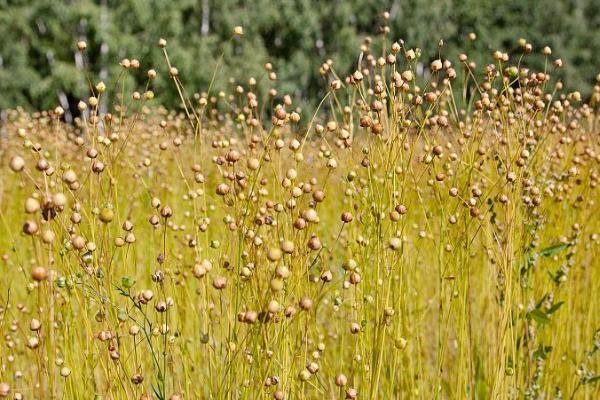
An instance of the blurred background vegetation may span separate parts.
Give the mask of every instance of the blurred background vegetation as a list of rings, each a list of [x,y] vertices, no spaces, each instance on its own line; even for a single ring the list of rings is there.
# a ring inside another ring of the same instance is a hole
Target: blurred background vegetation
[[[159,102],[169,107],[178,107],[177,93],[167,79],[167,67],[157,43],[159,37],[166,37],[171,58],[189,92],[200,92],[207,89],[219,54],[225,53],[215,89],[222,89],[231,84],[245,83],[250,76],[264,77],[263,63],[272,61],[278,76],[280,93],[289,93],[309,108],[320,99],[324,89],[317,70],[327,58],[333,59],[336,70],[344,74],[354,69],[363,39],[368,35],[375,37],[382,22],[382,10],[391,12],[389,40],[403,39],[408,47],[421,47],[423,64],[438,56],[438,40],[445,39],[440,55],[453,59],[463,50],[475,61],[491,61],[490,55],[496,49],[516,54],[521,52],[517,44],[518,38],[523,37],[533,44],[535,54],[528,57],[528,66],[543,68],[544,59],[539,52],[544,45],[552,46],[554,57],[563,59],[564,69],[560,72],[567,88],[589,93],[594,77],[600,70],[600,0],[547,0],[543,1],[501,0],[207,0],[0,0],[0,110],[22,106],[28,109],[49,109],[59,104],[75,114],[78,99],[89,95],[85,68],[94,81],[103,80],[111,87],[121,70],[118,63],[122,58],[139,59],[143,67],[129,78],[143,88],[147,69],[154,68],[160,73],[153,87]],[[243,39],[230,40],[235,25],[244,26]],[[88,49],[83,56],[75,50],[78,39],[87,41]],[[478,39],[474,42],[467,41],[467,33],[477,32]]]

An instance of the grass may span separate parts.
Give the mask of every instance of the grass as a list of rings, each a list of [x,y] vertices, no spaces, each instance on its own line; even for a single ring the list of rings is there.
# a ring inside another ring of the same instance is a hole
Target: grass
[[[529,48],[523,43],[523,54],[495,53],[490,65],[475,66],[462,54],[458,61],[434,60],[424,76],[417,76],[418,52],[382,37],[377,51],[374,41],[365,41],[355,72],[342,79],[330,61],[321,67],[326,92],[315,115],[304,115],[290,97],[276,92],[274,66],[267,65],[265,76],[225,93],[201,93],[190,99],[162,41],[169,72],[182,99],[182,114],[152,105],[152,72],[144,89],[110,83],[120,94],[108,114],[99,112],[108,85],[90,82],[91,98],[80,102],[81,116],[73,127],[61,122],[62,109],[33,113],[11,110],[0,146],[0,246],[2,275],[0,330],[5,340],[0,351],[0,397],[51,399],[191,399],[202,398],[371,399],[412,398],[435,399],[590,399],[599,398],[600,280],[597,189],[600,146],[598,126],[600,87],[596,85],[589,100],[567,92],[551,76],[560,63],[549,58],[546,71],[532,72],[525,67]],[[121,75],[140,73],[128,60]]]

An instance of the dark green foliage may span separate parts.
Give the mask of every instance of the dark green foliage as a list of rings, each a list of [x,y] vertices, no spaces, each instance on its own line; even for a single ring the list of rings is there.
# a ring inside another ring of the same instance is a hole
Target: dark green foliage
[[[217,76],[216,89],[222,89],[233,83],[243,83],[252,75],[268,87],[262,65],[268,61],[272,62],[278,75],[280,92],[290,94],[309,106],[318,101],[324,90],[317,69],[326,58],[333,59],[337,71],[343,74],[350,72],[356,63],[362,39],[367,35],[377,36],[383,10],[390,10],[390,40],[404,39],[407,46],[423,48],[423,62],[439,57],[438,39],[446,41],[440,56],[454,59],[459,52],[466,51],[472,60],[483,62],[497,49],[518,55],[517,38],[523,37],[533,44],[535,53],[527,58],[528,66],[543,68],[545,60],[538,52],[546,44],[553,48],[553,57],[562,57],[565,67],[560,73],[569,88],[589,93],[590,84],[600,69],[600,59],[596,56],[600,51],[600,3],[595,0],[553,0],[538,2],[507,0],[500,2],[488,0],[360,0],[329,1],[309,0],[181,0],[175,1],[153,0],[0,0],[0,110],[20,106],[35,109],[46,109],[67,102],[73,112],[78,99],[89,93],[87,75],[94,81],[104,80],[109,88],[120,72],[118,61],[124,57],[141,59],[142,67],[127,84],[143,85],[146,70],[153,67],[159,71],[159,77],[154,84],[157,100],[170,107],[178,106],[179,100],[168,79],[162,53],[156,44],[159,37],[167,38],[172,62],[179,69],[182,82],[191,93],[207,90],[217,60],[223,51],[224,61]],[[75,42],[85,39],[89,44],[83,60],[77,55]],[[234,25],[243,25],[245,34],[242,39],[229,40]],[[479,35],[475,42],[468,42],[466,36],[473,30]],[[380,49],[379,41],[375,41],[373,49]]]

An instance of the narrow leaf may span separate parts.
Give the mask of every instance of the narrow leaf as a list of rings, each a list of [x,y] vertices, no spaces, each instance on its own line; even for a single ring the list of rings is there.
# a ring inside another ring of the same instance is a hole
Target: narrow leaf
[[[529,317],[534,320],[541,325],[542,325],[546,324],[550,322],[550,320],[546,314],[542,311],[538,309],[536,309],[527,314]]]
[[[539,255],[545,257],[550,257],[557,254],[566,249],[570,246],[570,243],[561,243],[542,249],[539,253]]]

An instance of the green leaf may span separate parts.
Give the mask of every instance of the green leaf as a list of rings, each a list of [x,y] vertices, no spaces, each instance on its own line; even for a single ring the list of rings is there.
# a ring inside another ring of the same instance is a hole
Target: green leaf
[[[539,358],[546,359],[548,355],[552,350],[552,346],[545,346],[542,344],[540,344],[533,354],[535,358]]]
[[[159,389],[153,384],[152,383],[151,387],[156,396],[160,399],[162,399],[164,398],[161,393]]]
[[[532,319],[541,325],[542,325],[546,324],[550,322],[550,320],[546,314],[542,311],[538,309],[536,309],[527,314],[528,315],[528,319]]]
[[[598,376],[595,376],[586,381],[586,384],[593,383],[599,381],[600,381],[600,375],[596,375]]]
[[[566,249],[572,244],[569,243],[559,243],[561,244],[556,244],[546,248],[542,249],[539,253],[540,256],[546,257],[550,257],[557,254]]]
[[[561,301],[553,305],[552,306],[546,313],[547,315],[551,315],[555,312],[564,304],[564,301]]]
[[[129,289],[134,286],[136,282],[134,278],[130,276],[124,276],[121,278],[121,282],[124,288]]]

